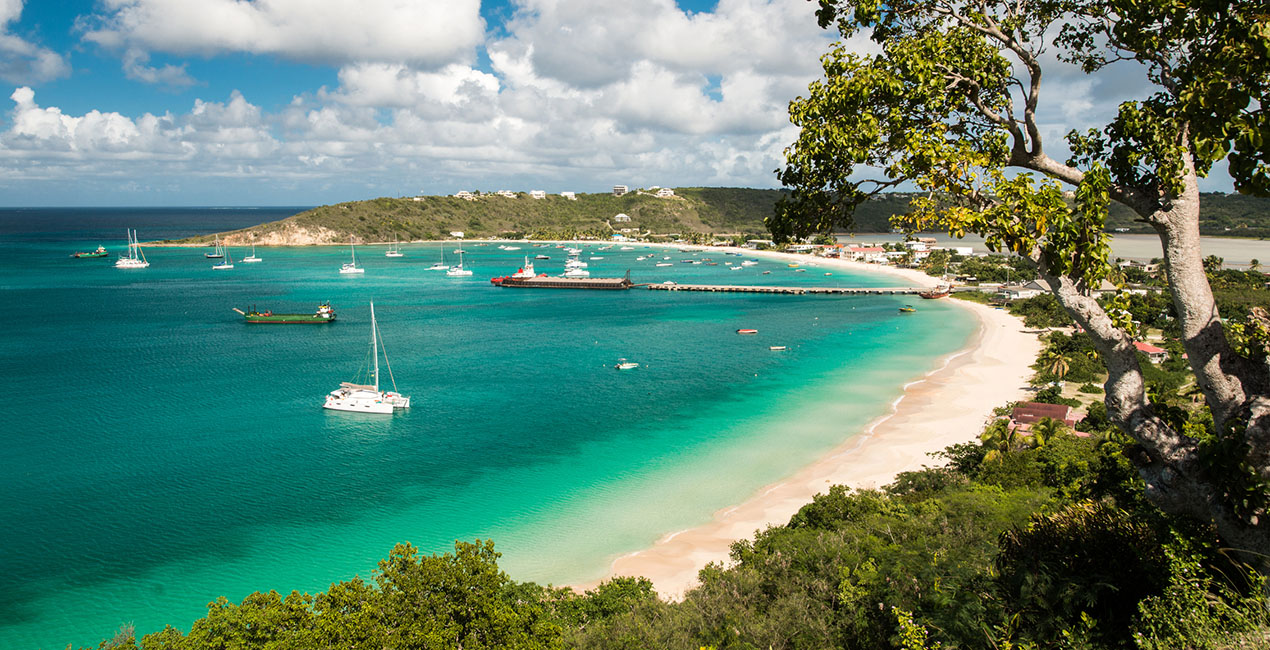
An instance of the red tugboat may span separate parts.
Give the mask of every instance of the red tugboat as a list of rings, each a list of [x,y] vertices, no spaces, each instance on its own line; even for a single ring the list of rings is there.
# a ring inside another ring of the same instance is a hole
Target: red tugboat
[[[532,264],[526,256],[524,266],[515,273],[507,276],[491,278],[491,283],[497,286],[523,288],[589,289],[620,290],[630,289],[633,284],[630,279],[629,270],[624,278],[586,278],[550,277],[545,274],[536,274]]]

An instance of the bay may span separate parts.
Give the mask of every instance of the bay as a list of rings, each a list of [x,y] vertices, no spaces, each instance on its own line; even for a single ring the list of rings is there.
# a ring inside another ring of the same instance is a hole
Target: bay
[[[201,249],[147,248],[151,268],[131,271],[68,255],[101,244],[119,253],[125,227],[138,226],[142,241],[218,231],[282,217],[295,209],[116,211],[0,212],[0,296],[10,308],[0,339],[0,366],[15,398],[1,401],[0,516],[9,529],[0,547],[0,647],[27,648],[94,644],[128,622],[142,635],[170,623],[184,629],[219,595],[237,601],[254,590],[323,591],[331,582],[370,573],[395,542],[410,541],[427,553],[450,551],[455,539],[494,538],[513,579],[565,584],[598,579],[613,558],[695,524],[807,464],[887,411],[904,384],[934,368],[941,357],[963,346],[974,329],[973,319],[944,301],[924,301],[915,315],[896,312],[904,297],[516,290],[493,287],[487,277],[512,272],[528,254],[547,254],[538,271],[560,273],[564,251],[521,244],[520,252],[465,242],[472,279],[424,270],[442,255],[439,244],[403,244],[404,259],[384,258],[382,246],[357,247],[365,277],[338,275],[348,247],[258,248],[262,262],[215,272]],[[895,279],[810,268],[803,273],[771,261],[733,272],[720,253],[644,248],[599,250],[588,245],[592,276],[617,276],[629,269],[637,282],[702,281],[733,284],[893,286]],[[380,418],[322,410],[323,395],[354,375],[365,361],[373,299],[397,386],[414,399],[410,411]],[[309,311],[329,299],[340,316],[331,326],[247,326],[230,307]],[[642,363],[637,371],[617,372],[612,365],[622,357]],[[736,336],[741,327],[759,329],[756,336]],[[682,264],[709,256],[720,264]]]

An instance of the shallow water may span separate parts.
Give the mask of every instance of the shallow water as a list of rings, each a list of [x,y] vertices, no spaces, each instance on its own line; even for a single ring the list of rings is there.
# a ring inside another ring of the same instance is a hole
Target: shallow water
[[[367,576],[395,542],[410,541],[428,552],[445,552],[456,539],[493,538],[513,578],[560,584],[597,579],[615,556],[647,546],[668,532],[691,526],[810,462],[886,411],[902,385],[934,368],[939,357],[962,347],[975,328],[973,318],[943,301],[922,301],[916,314],[898,314],[903,297],[520,290],[491,287],[486,278],[514,271],[526,253],[551,255],[537,270],[560,273],[564,251],[526,246],[515,253],[467,243],[471,279],[423,270],[440,257],[438,245],[403,245],[404,259],[384,258],[384,247],[358,247],[365,277],[337,274],[350,251],[337,247],[257,249],[263,263],[214,272],[200,250],[148,248],[149,270],[114,270],[111,260],[73,260],[66,255],[104,243],[116,254],[123,246],[117,222],[91,213],[34,221],[0,210],[0,295],[10,307],[0,340],[0,367],[15,399],[1,401],[0,516],[9,530],[0,546],[0,648],[22,648],[93,644],[130,621],[142,635],[169,623],[185,629],[217,595],[237,600],[254,590],[316,591],[357,574]],[[735,284],[892,286],[895,279],[810,269],[802,274],[770,260],[741,270],[679,262],[723,254],[667,251],[675,266],[658,268],[638,245],[633,251],[606,250],[589,267],[594,276],[620,275],[630,268],[636,282],[701,281]],[[370,300],[374,300],[397,386],[413,398],[413,409],[388,418],[321,410],[323,394],[355,375],[366,357]],[[142,240],[218,230],[279,217],[276,212],[192,211],[151,217]],[[325,299],[337,308],[339,322],[320,326],[249,326],[230,307],[307,311]],[[620,373],[611,367],[622,356],[642,365]],[[736,336],[741,327],[759,329],[757,336]]]

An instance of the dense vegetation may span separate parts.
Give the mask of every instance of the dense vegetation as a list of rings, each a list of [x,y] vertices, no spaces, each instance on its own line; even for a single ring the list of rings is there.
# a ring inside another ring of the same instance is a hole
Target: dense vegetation
[[[768,238],[764,220],[771,215],[783,191],[731,188],[676,188],[676,198],[658,198],[648,194],[630,193],[619,198],[608,194],[579,194],[575,202],[554,194],[535,201],[522,192],[515,199],[486,193],[473,202],[452,197],[430,196],[418,201],[408,198],[383,198],[322,206],[279,221],[221,235],[252,233],[263,236],[291,225],[329,230],[331,241],[346,241],[350,235],[362,241],[445,239],[450,231],[463,231],[467,237],[531,237],[541,239],[565,239],[578,237],[607,238],[622,228],[631,228],[639,234],[718,235],[740,235],[750,238]],[[1213,234],[1262,236],[1260,228],[1270,234],[1270,200],[1217,196],[1206,200],[1205,211],[1225,215],[1238,211],[1249,226]],[[854,230],[863,233],[891,231],[891,218],[909,211],[910,194],[888,193],[864,203],[856,212]],[[632,217],[628,224],[612,221],[620,213]],[[199,237],[181,241],[206,243],[210,237]]]
[[[837,485],[801,509],[788,523],[733,545],[729,566],[711,565],[700,573],[701,584],[677,604],[658,599],[647,579],[615,578],[584,594],[516,582],[500,571],[492,542],[456,543],[454,553],[423,557],[406,544],[394,548],[370,581],[354,578],[317,595],[256,593],[236,604],[220,599],[185,633],[171,627],[136,640],[128,628],[99,647],[160,649],[255,648],[847,648],[920,647],[1211,648],[1264,635],[1268,620],[1262,580],[1224,556],[1210,528],[1164,515],[1145,501],[1141,484],[1114,436],[1078,438],[1059,428],[1044,436],[1003,437],[988,429],[979,443],[953,446],[942,454],[947,466],[906,473],[884,489],[852,491]]]

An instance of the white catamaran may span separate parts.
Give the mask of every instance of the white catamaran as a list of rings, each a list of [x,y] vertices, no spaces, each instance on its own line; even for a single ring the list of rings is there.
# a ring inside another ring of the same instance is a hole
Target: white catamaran
[[[373,360],[371,384],[358,384],[342,381],[339,388],[329,393],[323,406],[327,409],[362,413],[385,414],[392,414],[395,409],[410,408],[410,397],[398,393],[381,339],[378,334],[373,302],[370,304],[371,320],[371,335],[370,354]],[[379,391],[379,353],[383,351],[385,363],[394,391]]]
[[[128,251],[126,255],[119,257],[115,263],[116,268],[132,269],[147,268],[149,264],[140,248],[135,230],[128,230]]]

